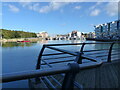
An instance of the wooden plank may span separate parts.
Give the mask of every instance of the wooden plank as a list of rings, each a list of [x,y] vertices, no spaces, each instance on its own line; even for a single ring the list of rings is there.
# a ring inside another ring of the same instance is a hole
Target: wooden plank
[[[118,86],[118,76],[116,72],[118,69],[119,68],[115,65],[119,64],[117,63],[112,64],[114,63],[106,63],[108,64],[103,64],[102,66],[92,69],[83,70],[77,75],[76,80],[76,81],[82,85],[83,85],[84,88],[117,88]],[[120,67],[120,62],[119,65]],[[119,71],[120,73],[120,70]]]
[[[101,67],[97,67],[95,70],[95,87],[93,88],[100,88],[101,86],[101,82],[100,84],[101,80],[100,74],[101,70]]]
[[[44,89],[49,90],[46,88],[48,88],[44,82],[42,82],[44,81],[40,79],[40,81],[36,83],[36,82],[35,78],[27,80],[29,81],[29,87],[32,89]]]
[[[94,88],[95,84],[95,69],[90,69],[86,70],[83,70],[78,74],[76,78],[76,82],[80,83],[84,88]],[[89,76],[88,77],[88,75],[89,75]]]

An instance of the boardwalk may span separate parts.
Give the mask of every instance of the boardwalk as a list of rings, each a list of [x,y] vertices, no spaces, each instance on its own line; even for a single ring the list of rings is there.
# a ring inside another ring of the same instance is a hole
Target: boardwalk
[[[120,61],[115,61],[111,63],[105,63],[103,64],[99,67],[91,69],[81,70],[79,74],[77,75],[76,80],[77,82],[81,84],[84,88],[117,88],[119,87],[120,89],[120,84],[119,80],[120,82],[120,76],[119,78],[120,74],[120,69],[119,71],[120,67]]]
[[[120,88],[120,76],[119,78],[120,74],[120,61],[114,61],[111,63],[104,63],[100,66],[96,68],[94,68],[82,70],[77,74],[75,81],[76,82],[80,84],[82,88]],[[42,79],[42,83],[38,83],[36,84],[34,79],[31,79],[32,85],[29,85],[35,88],[41,88],[50,87],[52,86],[47,85],[49,86],[47,86],[46,85],[45,81],[48,80],[51,82],[53,87],[57,88],[61,88],[64,78],[63,76],[59,74],[59,75],[48,76]],[[55,81],[55,80],[59,81],[59,83]],[[77,88],[75,85],[74,88]]]

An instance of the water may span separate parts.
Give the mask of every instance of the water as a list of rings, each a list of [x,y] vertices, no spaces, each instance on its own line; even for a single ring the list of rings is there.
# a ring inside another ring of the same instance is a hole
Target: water
[[[20,71],[35,70],[35,67],[39,53],[43,44],[49,44],[47,43],[51,44],[56,43],[56,44],[61,43],[73,43],[90,42],[96,42],[94,41],[83,41],[77,40],[79,41],[41,41],[29,43],[30,42],[26,43],[19,43],[15,42],[7,43],[1,43],[2,45],[2,72],[3,74],[16,72]],[[26,80],[23,80],[19,81],[11,82],[3,84],[3,88],[28,88],[28,81]],[[108,45],[102,44],[104,45],[97,45],[93,44],[95,45],[86,45],[85,50],[96,49],[101,49],[108,48]],[[78,45],[75,46],[60,47],[61,48],[73,51],[78,51],[80,50],[80,46]],[[44,52],[51,53],[51,51],[49,50],[47,50]],[[114,47],[116,47],[115,45]]]

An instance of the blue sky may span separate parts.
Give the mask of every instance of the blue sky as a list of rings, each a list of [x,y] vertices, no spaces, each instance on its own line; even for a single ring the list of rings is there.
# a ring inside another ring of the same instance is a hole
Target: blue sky
[[[55,2],[14,2],[5,2],[3,3],[2,4],[2,27],[0,27],[1,28],[15,30],[20,30],[32,32],[36,32],[46,31],[50,34],[65,34],[70,32],[73,30],[77,30],[81,32],[92,32],[94,31],[94,27],[92,26],[104,23],[113,21],[118,19],[118,10],[117,3],[105,2],[76,2],[72,3],[66,2],[61,3]]]

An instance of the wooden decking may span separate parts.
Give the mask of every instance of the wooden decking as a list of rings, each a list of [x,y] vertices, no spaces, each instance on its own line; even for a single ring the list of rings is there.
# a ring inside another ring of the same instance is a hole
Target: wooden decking
[[[76,80],[76,81],[82,85],[84,89],[85,88],[117,88],[119,87],[120,89],[120,76],[119,78],[120,74],[120,69],[119,71],[120,67],[120,61],[114,61],[110,63],[105,63],[103,64],[99,67],[91,69],[81,70],[79,74],[77,75]]]
[[[116,60],[118,61],[108,62],[110,63],[104,63],[100,66],[96,68],[94,68],[82,70],[77,74],[75,81],[80,84],[83,89],[86,88],[120,88],[120,69],[119,71],[120,67],[120,60]],[[29,81],[32,82],[30,86],[33,88],[47,88],[46,84],[44,83],[43,83],[43,81],[45,82],[48,79],[52,84],[55,88],[61,88],[63,81],[64,77],[62,75],[58,74],[58,75],[49,76],[45,77],[42,78],[45,78],[41,80],[43,80],[42,82],[42,83],[40,83],[38,82],[37,84],[35,80]],[[59,80],[59,84],[54,81],[53,78],[55,78],[58,82]],[[75,85],[74,88],[77,88]]]

